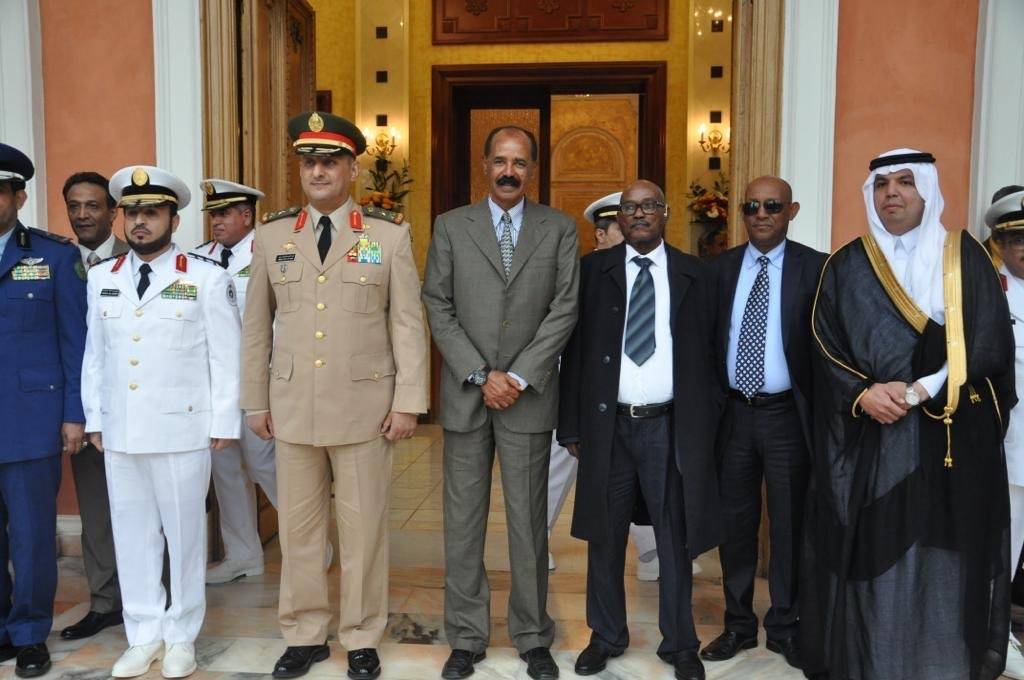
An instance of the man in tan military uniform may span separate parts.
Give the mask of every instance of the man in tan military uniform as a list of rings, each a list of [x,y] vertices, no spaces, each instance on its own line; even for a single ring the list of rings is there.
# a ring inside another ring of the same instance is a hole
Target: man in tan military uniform
[[[348,650],[349,678],[376,678],[381,669],[375,648],[383,635],[388,615],[388,526],[392,441],[413,435],[417,414],[427,411],[426,337],[408,226],[392,213],[359,208],[350,197],[350,187],[360,171],[356,157],[365,150],[365,138],[354,124],[331,114],[313,111],[291,119],[288,130],[300,159],[300,177],[309,205],[275,214],[257,230],[243,326],[241,403],[252,431],[265,438],[276,437],[279,513],[282,559],[279,619],[288,648],[274,668],[275,678],[298,677],[330,654],[326,642],[331,614],[324,568],[332,471],[334,476],[341,570],[341,605],[338,640]]]

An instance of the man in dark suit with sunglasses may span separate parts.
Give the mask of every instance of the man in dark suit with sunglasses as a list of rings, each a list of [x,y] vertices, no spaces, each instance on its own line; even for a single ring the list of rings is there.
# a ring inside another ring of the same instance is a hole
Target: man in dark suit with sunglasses
[[[809,321],[818,279],[826,255],[787,239],[788,225],[800,209],[788,183],[776,176],[758,177],[747,186],[741,206],[749,243],[734,247],[713,261],[718,290],[716,352],[730,396],[718,434],[719,479],[725,534],[720,550],[726,606],[724,632],[700,652],[705,661],[722,661],[757,645],[758,622],[752,606],[762,502],[762,478],[767,490],[771,553],[768,581],[772,604],[764,619],[768,649],[783,655],[790,666],[801,667],[798,639],[797,570],[800,541],[800,523],[809,467],[812,342]]]

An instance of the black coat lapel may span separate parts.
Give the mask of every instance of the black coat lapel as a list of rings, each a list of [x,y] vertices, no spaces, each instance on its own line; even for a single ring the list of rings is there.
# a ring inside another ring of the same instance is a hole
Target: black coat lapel
[[[793,314],[798,310],[799,292],[799,285],[801,280],[804,263],[804,259],[800,251],[787,242],[787,246],[783,260],[781,296],[781,318],[783,349],[788,349],[791,328],[793,324]]]

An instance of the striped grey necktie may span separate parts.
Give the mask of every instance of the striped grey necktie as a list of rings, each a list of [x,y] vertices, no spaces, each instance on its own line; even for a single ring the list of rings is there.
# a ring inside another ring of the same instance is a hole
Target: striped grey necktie
[[[655,293],[653,279],[649,269],[653,262],[647,257],[636,256],[632,259],[640,268],[630,295],[624,345],[625,354],[638,366],[642,366],[654,353],[656,347],[655,334]]]
[[[511,267],[514,251],[514,246],[512,236],[512,221],[509,212],[503,212],[501,219],[502,230],[499,242],[501,258],[506,277],[509,275]]]

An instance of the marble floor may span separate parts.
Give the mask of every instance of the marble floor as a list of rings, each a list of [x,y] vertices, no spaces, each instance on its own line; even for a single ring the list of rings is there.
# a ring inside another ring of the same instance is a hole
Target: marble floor
[[[441,432],[436,426],[419,426],[417,436],[400,444],[394,458],[391,530],[390,628],[380,649],[384,680],[421,680],[437,678],[448,652],[443,629],[443,564],[441,522]],[[198,671],[191,677],[197,680],[266,678],[285,646],[276,623],[280,554],[276,540],[267,545],[265,575],[207,588],[207,617],[197,645]],[[571,498],[550,541],[558,567],[550,576],[549,611],[558,624],[552,651],[564,678],[573,676],[574,659],[590,638],[585,622],[586,544],[569,536]],[[485,680],[529,678],[509,639],[505,617],[509,586],[507,536],[500,484],[496,476],[492,492],[486,560],[492,591],[492,643],[473,677]],[[657,658],[657,584],[636,581],[632,547],[626,577],[631,648],[595,677],[599,680],[672,679],[672,669]],[[108,677],[111,666],[126,646],[122,627],[115,627],[87,640],[64,642],[53,632],[48,642],[55,663],[47,678],[90,680]],[[803,678],[779,656],[765,650],[763,631],[760,646],[726,662],[706,665],[708,679],[776,680]],[[723,611],[717,555],[711,552],[698,560],[703,572],[694,578],[694,614],[702,644],[719,634]],[[80,558],[68,557],[60,559],[60,582],[55,609],[54,632],[79,619],[88,609],[88,593]],[[330,660],[315,665],[307,678],[343,678],[347,667],[345,651],[332,639]],[[766,608],[767,587],[763,579],[757,583],[755,604],[761,615]],[[0,678],[14,677],[12,660],[0,666]],[[337,602],[337,564],[332,569],[332,601]],[[158,663],[145,678],[161,678]]]

